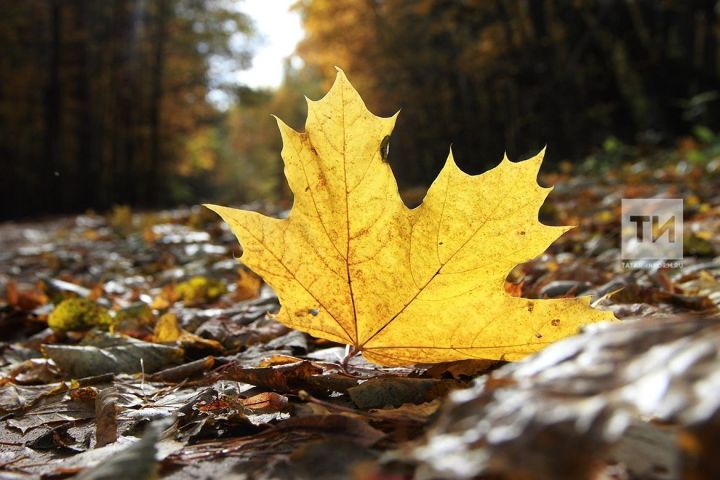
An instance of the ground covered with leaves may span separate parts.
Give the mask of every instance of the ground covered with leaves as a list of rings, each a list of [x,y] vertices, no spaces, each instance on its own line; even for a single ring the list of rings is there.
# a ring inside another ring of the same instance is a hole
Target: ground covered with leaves
[[[105,216],[91,214],[39,222],[0,225],[0,478],[150,478],[334,478],[391,479],[416,478],[720,478],[720,183],[720,173],[712,167],[681,163],[655,169],[638,162],[601,178],[578,175],[548,175],[542,182],[557,185],[540,215],[550,225],[578,225],[538,258],[514,269],[505,288],[517,296],[542,299],[592,295],[596,307],[612,311],[622,322],[595,325],[518,363],[472,360],[407,368],[378,367],[357,356],[342,365],[346,347],[291,330],[271,318],[280,307],[275,293],[235,259],[241,253],[233,234],[208,211],[198,208],[139,214],[122,207]],[[627,270],[620,260],[620,199],[657,197],[685,198],[685,257],[682,269]],[[283,209],[246,205],[282,217]],[[473,311],[467,311],[465,322],[473,322]]]

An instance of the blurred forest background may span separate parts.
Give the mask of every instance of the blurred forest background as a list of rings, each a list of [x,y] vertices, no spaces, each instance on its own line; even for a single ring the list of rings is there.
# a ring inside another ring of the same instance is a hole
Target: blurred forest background
[[[270,112],[301,130],[305,115],[305,97],[318,98],[335,77],[334,64],[343,68],[375,114],[390,115],[402,109],[391,145],[390,161],[403,188],[427,185],[436,176],[452,143],[459,164],[473,174],[495,164],[506,149],[512,159],[520,159],[548,144],[550,167],[589,160],[602,168],[624,159],[632,151],[692,149],[693,143],[715,142],[720,123],[720,3],[711,0],[301,0],[296,3],[306,33],[293,61],[287,60],[283,84],[277,89],[255,89],[227,81],[221,71],[247,68],[253,60],[255,31],[239,0],[0,0],[0,219],[105,209],[122,204],[145,208],[200,202],[239,203],[256,199],[275,201],[289,198],[282,174],[280,139]],[[210,101],[209,92],[223,92],[223,102]]]

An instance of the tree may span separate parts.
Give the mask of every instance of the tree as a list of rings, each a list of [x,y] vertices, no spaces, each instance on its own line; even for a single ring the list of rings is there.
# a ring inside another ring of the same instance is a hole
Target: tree
[[[251,22],[233,5],[222,0],[113,0],[99,3],[80,0],[29,0],[21,2],[1,0],[0,35],[4,52],[0,61],[0,139],[5,185],[0,191],[0,219],[36,213],[54,213],[105,208],[122,203],[153,206],[176,202],[177,169],[188,152],[188,138],[214,122],[218,114],[206,98],[209,88],[229,88],[213,81],[213,62],[233,63],[232,68],[247,67],[250,55],[245,42],[232,42],[234,36],[252,36]]]
[[[303,0],[298,2],[307,34],[298,51],[307,64],[322,71],[327,82],[334,77],[333,65],[342,66],[376,113],[389,115],[402,108],[389,160],[399,166],[400,178],[405,184],[428,183],[439,170],[451,142],[460,165],[474,173],[497,161],[506,149],[511,158],[523,157],[548,144],[551,159],[579,158],[612,134],[627,142],[672,141],[699,123],[720,128],[720,108],[710,109],[720,99],[720,82],[717,51],[719,23],[714,1],[681,2],[575,1],[470,0],[462,2],[447,0]],[[687,116],[691,109],[679,106],[701,103],[693,118]]]

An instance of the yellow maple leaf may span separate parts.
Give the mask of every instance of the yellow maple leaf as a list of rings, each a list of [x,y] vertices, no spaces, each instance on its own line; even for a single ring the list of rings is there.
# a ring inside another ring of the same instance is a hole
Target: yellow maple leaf
[[[286,177],[294,194],[294,205],[286,220],[267,217],[255,212],[208,205],[228,223],[243,247],[242,261],[266,280],[279,296],[282,307],[276,318],[282,323],[315,336],[351,345],[373,363],[389,365],[441,362],[467,358],[514,360],[539,350],[554,340],[576,333],[580,325],[614,318],[611,313],[590,309],[589,298],[536,300],[513,297],[504,290],[505,277],[513,267],[539,255],[568,228],[542,225],[536,216],[550,189],[538,186],[536,179],[543,153],[517,164],[504,158],[500,165],[479,176],[468,176],[457,167],[451,155],[419,207],[409,210],[401,200],[393,173],[382,152],[398,115],[385,119],[372,114],[340,69],[329,93],[319,101],[308,100],[308,116],[305,133],[296,132],[278,119]]]

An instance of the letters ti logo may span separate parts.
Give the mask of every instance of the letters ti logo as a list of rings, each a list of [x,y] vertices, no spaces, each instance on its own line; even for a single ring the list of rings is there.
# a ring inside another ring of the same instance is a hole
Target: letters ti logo
[[[622,199],[622,260],[681,260],[683,253],[683,199]]]

